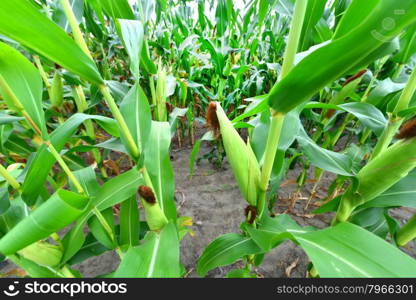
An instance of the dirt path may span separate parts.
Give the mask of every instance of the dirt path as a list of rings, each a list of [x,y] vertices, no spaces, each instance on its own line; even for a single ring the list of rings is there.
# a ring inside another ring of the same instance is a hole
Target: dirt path
[[[233,232],[239,232],[239,225],[244,218],[243,212],[247,204],[242,198],[232,173],[226,162],[221,170],[216,169],[207,160],[203,160],[195,169],[195,175],[190,180],[188,163],[190,150],[180,150],[172,153],[176,184],[176,195],[178,202],[184,201],[179,210],[180,215],[193,216],[195,237],[187,236],[183,239],[181,249],[182,261],[186,268],[190,272],[189,277],[197,276],[195,269],[196,262],[199,256],[210,241],[223,234]],[[257,271],[259,275],[266,277],[286,277],[285,270],[293,263],[297,262],[291,273],[291,277],[305,277],[308,258],[301,248],[288,241],[284,243],[267,255],[262,265]],[[293,216],[300,225],[312,225],[322,229],[331,219],[330,215],[302,217],[304,207],[309,196],[307,190],[312,188],[312,184],[307,184],[301,192],[306,199],[298,200],[293,211],[300,216]],[[286,184],[279,193],[279,197],[284,200],[278,203],[278,211],[282,212],[288,208],[291,204],[289,200],[297,188],[295,184]],[[223,267],[212,271],[207,276],[211,277],[223,277],[232,267]],[[296,180],[299,170],[289,171],[287,179]],[[208,146],[203,146],[199,153],[203,154],[209,151]],[[324,178],[322,187],[328,186],[328,178]]]

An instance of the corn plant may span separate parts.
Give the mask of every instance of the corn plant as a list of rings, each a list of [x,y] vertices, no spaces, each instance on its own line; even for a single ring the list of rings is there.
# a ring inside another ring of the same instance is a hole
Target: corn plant
[[[138,82],[142,75],[140,69],[145,43],[143,22],[137,20],[127,2],[104,1],[98,9],[112,21],[128,55],[133,81],[124,97],[117,104],[109,84],[99,72],[72,5],[77,3],[64,0],[54,3],[63,15],[64,28],[72,33],[72,37],[39,10],[38,3],[23,1],[2,1],[0,33],[34,52],[35,66],[14,47],[1,42],[0,88],[5,106],[2,118],[9,134],[34,141],[22,147],[26,155],[28,150],[34,152],[27,163],[0,167],[3,183],[2,193],[5,204],[2,213],[0,252],[33,277],[77,277],[82,276],[70,266],[86,258],[84,249],[98,241],[102,246],[98,251],[116,250],[121,260],[119,268],[106,276],[139,277],[179,277],[182,271],[179,259],[179,241],[186,232],[186,219],[178,218],[173,200],[174,184],[169,154],[171,127],[158,109],[157,121],[153,121],[148,100]],[[100,148],[121,151],[128,161],[127,170],[120,171],[114,161],[103,159]],[[63,112],[65,93],[63,78],[69,86],[78,112],[67,117]],[[93,93],[111,112],[112,118],[93,114]],[[79,152],[93,152],[88,165],[73,155]],[[113,137],[102,144],[97,143],[98,133]],[[158,90],[165,90],[163,76],[159,72]],[[145,221],[140,222],[138,198],[144,211]],[[99,180],[94,170],[98,165],[103,169]],[[113,209],[117,210],[119,224],[115,224]],[[74,225],[64,233],[59,231],[70,224]],[[43,96],[43,83],[46,83],[47,94]],[[89,227],[89,234],[85,237],[84,226]],[[52,63],[59,65],[59,69],[48,67]],[[72,73],[62,76],[62,68]],[[79,131],[78,141],[72,137]],[[56,161],[60,170],[53,167]],[[79,128],[84,123],[85,131]],[[18,24],[17,19],[26,20]],[[115,4],[120,10],[113,10]]]
[[[414,120],[410,120],[397,132],[403,121],[413,116],[413,110],[409,105],[416,88],[414,70],[404,89],[389,113],[388,125],[382,113],[364,97],[360,102],[343,104],[344,100],[358,85],[365,71],[358,71],[366,68],[375,61],[397,53],[389,50],[391,41],[408,28],[414,33],[412,26],[416,21],[414,14],[416,7],[412,1],[376,1],[372,2],[352,1],[339,21],[329,42],[297,55],[302,43],[302,28],[314,12],[312,1],[296,0],[295,7],[279,79],[269,93],[261,97],[233,122],[229,121],[218,102],[209,107],[214,110],[221,135],[228,158],[244,198],[249,204],[245,210],[246,220],[241,224],[242,234],[231,233],[219,237],[206,248],[198,261],[198,272],[202,276],[215,267],[230,264],[241,258],[246,263],[244,268],[230,271],[229,277],[255,277],[253,266],[258,266],[266,253],[288,238],[302,247],[308,255],[312,263],[309,275],[325,277],[351,277],[414,276],[415,261],[397,248],[370,232],[354,224],[359,223],[360,215],[377,207],[375,203],[388,189],[393,189],[409,176],[415,167],[414,158]],[[272,175],[279,178],[284,162],[284,153],[296,138],[305,154],[319,169],[333,172],[343,176],[343,181],[350,181],[349,187],[343,194],[318,209],[315,213],[337,210],[332,226],[322,230],[308,227],[302,228],[286,214],[271,218],[265,208],[267,188]],[[366,137],[372,132],[379,136],[370,159],[364,167],[353,168],[351,156],[331,151],[347,125],[355,116],[366,129]],[[299,120],[300,114],[312,108],[322,108],[321,119],[325,127],[336,110],[343,110],[349,113],[338,131],[322,148],[315,143],[324,132],[320,131],[311,139]],[[326,103],[319,102],[303,104],[333,81],[350,74],[357,74],[348,78],[340,92]],[[392,225],[391,234],[397,245],[402,246],[414,238],[414,217],[400,229]],[[234,127],[236,123],[259,113],[263,115],[251,131],[247,142],[243,141]],[[267,140],[263,142],[255,136],[268,129]],[[393,197],[384,203],[383,207],[397,206]],[[385,19],[394,20],[395,27],[382,25]],[[261,148],[252,141],[262,142]],[[296,56],[301,56],[300,62],[296,63]],[[399,139],[392,144],[395,135]],[[253,148],[259,149],[253,154]],[[261,125],[261,130],[255,130]]]
[[[202,143],[211,143],[211,151],[205,155],[218,166],[227,159],[246,205],[239,232],[225,234],[212,241],[201,254],[196,267],[197,273],[204,277],[212,269],[242,260],[244,267],[231,270],[226,277],[256,277],[256,270],[270,250],[289,240],[303,248],[310,260],[309,277],[415,277],[416,261],[400,249],[416,238],[416,215],[402,225],[388,213],[392,207],[414,207],[416,108],[416,5],[413,0],[330,1],[324,0],[177,1],[171,0],[2,0],[0,6],[0,253],[32,277],[83,277],[74,265],[112,250],[120,257],[120,265],[103,277],[182,277],[187,273],[180,261],[180,241],[187,233],[191,233],[192,217],[179,216],[174,201],[175,186],[170,154],[172,139],[180,146],[191,144],[190,167],[191,176]],[[275,207],[280,186],[291,168],[300,168],[296,182],[298,195],[308,180],[315,183],[304,206],[306,211],[312,205],[324,174],[330,173],[335,176],[327,196],[312,213],[334,213],[332,223],[325,229],[299,226],[289,213],[276,214]],[[209,131],[200,138],[196,123],[207,125]],[[307,177],[313,166],[313,178]]]

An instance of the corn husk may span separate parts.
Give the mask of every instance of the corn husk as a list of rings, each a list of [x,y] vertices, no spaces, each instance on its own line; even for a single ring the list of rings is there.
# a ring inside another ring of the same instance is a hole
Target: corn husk
[[[360,170],[356,177],[358,180],[358,186],[355,191],[352,185],[342,198],[337,214],[337,220],[342,222],[347,220],[354,208],[367,202],[375,198],[408,175],[408,173],[416,167],[416,137],[414,137],[397,142],[372,160]]]
[[[48,266],[52,267],[57,265],[60,263],[62,256],[62,252],[58,246],[50,244],[45,242],[40,241],[30,245],[17,252],[21,255],[26,258],[36,263],[44,266]]]
[[[63,102],[63,82],[61,77],[59,73],[57,71],[54,76],[53,81],[51,87],[51,96],[50,94],[51,99],[50,100],[53,107],[60,108]]]
[[[216,103],[216,112],[220,127],[220,131],[227,157],[242,194],[246,201],[252,205],[256,207],[258,194],[258,186],[260,179],[260,168],[256,158],[250,146],[245,143],[229,120],[219,103]]]

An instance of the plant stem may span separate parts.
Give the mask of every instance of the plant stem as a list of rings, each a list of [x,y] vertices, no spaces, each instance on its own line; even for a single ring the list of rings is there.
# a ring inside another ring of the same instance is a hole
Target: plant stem
[[[403,64],[399,64],[394,73],[392,77],[394,79],[400,78],[399,77],[401,74],[405,65]]]
[[[0,76],[0,86],[8,97],[13,107],[8,107],[11,109],[15,110],[19,113],[21,113],[26,120],[36,133],[40,136],[42,136],[42,132],[41,131],[25,110],[23,106],[20,101],[11,89],[10,87],[2,76],[1,74]]]
[[[397,131],[401,125],[403,121],[401,118],[390,118],[387,126],[383,132],[374,149],[373,150],[370,160],[374,159],[377,156],[385,150],[387,149],[395,135]]]
[[[48,91],[49,96],[51,99],[51,85],[48,78],[47,74],[44,70],[39,57],[38,55],[34,55],[33,58],[36,65],[38,69],[44,83]]]
[[[88,108],[88,104],[86,100],[85,94],[83,90],[81,85],[77,85],[72,87],[72,94],[76,104],[78,113],[79,112],[82,113]]]
[[[48,141],[44,141],[51,153],[57,161],[75,187],[80,194],[85,194],[84,190],[82,186],[63,159],[52,144]]]
[[[259,186],[260,190],[260,194],[258,204],[258,212],[260,216],[263,212],[265,204],[266,193],[273,166],[276,153],[280,137],[285,115],[278,112],[272,119],[266,144],[264,160],[261,172],[260,182]]]
[[[76,42],[85,53],[92,59],[92,56],[88,48],[84,39],[81,31],[78,25],[78,23],[70,5],[69,0],[60,0],[60,2],[63,8],[64,13],[70,25],[74,39]]]
[[[264,210],[266,198],[266,193],[269,182],[280,137],[285,115],[281,113],[272,111],[272,118],[267,140],[265,152],[264,161],[261,172],[261,177],[259,185],[260,191],[257,209],[260,219]],[[297,0],[295,6],[294,13],[289,34],[287,46],[285,50],[284,59],[280,77],[282,79],[288,74],[293,67],[296,53],[297,53],[300,37],[306,11],[307,4],[308,0]]]
[[[140,155],[139,150],[135,142],[125,121],[119,109],[116,104],[114,99],[111,95],[107,86],[101,84],[100,89],[100,90],[104,97],[106,101],[106,102],[110,109],[120,128],[121,132],[125,138],[127,142],[129,148],[134,158],[138,158]]]
[[[72,87],[72,94],[76,104],[78,112],[83,113],[88,107],[84,91],[81,85],[77,85]],[[86,135],[90,137],[93,141],[96,141],[96,136],[95,131],[92,120],[85,120],[84,122]],[[92,153],[95,160],[101,167],[101,171],[102,171],[104,177],[108,177],[106,175],[105,170],[102,166],[102,158],[99,149],[95,148],[93,150],[92,148]]]
[[[394,110],[389,119],[389,122],[381,137],[378,141],[373,151],[371,159],[373,159],[388,148],[395,135],[395,134],[400,127],[404,120],[402,117],[397,116],[400,111],[407,109],[414,93],[415,93],[416,89],[416,67],[412,73],[398,101]]]
[[[54,147],[49,141],[44,139],[41,131],[33,120],[25,110],[19,99],[16,96],[0,74],[0,86],[4,89],[15,107],[25,118],[34,131],[39,135],[42,140],[47,146],[51,153],[58,162],[64,171],[77,189],[81,194],[84,194],[83,188],[60,155]]]
[[[281,72],[280,76],[282,80],[289,72],[290,72],[294,65],[295,57],[297,52],[302,29],[306,11],[308,0],[297,0],[295,4],[294,12],[292,20],[288,37],[288,41],[287,46],[285,50],[283,63]]]
[[[396,241],[399,246],[403,246],[405,245],[412,240],[416,238],[416,213],[398,232],[396,237]]]
[[[120,128],[121,132],[125,138],[130,149],[132,155],[137,159],[139,155],[139,151],[137,146],[119,109],[116,104],[114,99],[110,93],[108,87],[104,85],[100,85],[100,90],[104,97],[108,105]],[[60,0],[69,23],[73,33],[75,42],[79,45],[84,52],[92,59],[92,56],[87,46],[80,29],[77,21],[68,0]]]
[[[405,109],[407,109],[414,93],[415,93],[416,89],[416,67],[412,72],[408,81],[402,93],[394,110],[395,115],[396,114]]]
[[[0,174],[15,190],[19,191],[21,186],[20,185],[16,180],[3,166],[3,165],[0,164]]]

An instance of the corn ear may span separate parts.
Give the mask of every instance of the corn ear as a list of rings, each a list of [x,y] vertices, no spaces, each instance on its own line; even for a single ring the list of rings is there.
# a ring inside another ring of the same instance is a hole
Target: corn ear
[[[60,108],[63,102],[63,82],[61,77],[59,73],[57,71],[54,76],[51,88],[51,96],[50,94],[51,99],[50,100],[53,107]]]
[[[160,121],[167,121],[166,99],[167,87],[167,76],[166,72],[163,67],[159,66],[157,82],[156,91],[156,102],[157,120]]]
[[[258,186],[260,179],[260,168],[256,158],[250,146],[245,143],[229,120],[219,103],[216,103],[216,113],[220,127],[220,131],[227,157],[242,194],[246,201],[255,207],[257,204],[258,190]]]
[[[62,256],[62,252],[58,246],[50,244],[45,242],[39,241],[28,246],[18,252],[18,254],[36,263],[44,266],[48,266],[52,267],[57,265],[60,263]]]
[[[142,199],[142,203],[144,208],[146,220],[150,230],[155,231],[160,231],[168,222],[168,221],[158,203],[150,204],[146,202],[146,201]]]
[[[356,177],[358,180],[358,186],[355,192],[352,185],[342,198],[337,214],[335,222],[342,222],[347,220],[351,214],[354,208],[371,200],[378,196],[403,178],[407,176],[410,171],[416,167],[416,137],[399,141],[372,160],[364,167],[360,171]]]
[[[156,198],[156,196],[151,186],[140,186],[138,192],[142,201],[143,206],[145,211],[146,220],[150,229],[154,231],[158,231],[162,230],[164,226],[168,223],[167,219]]]

